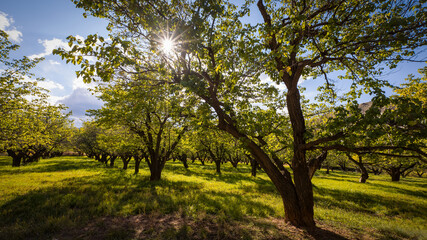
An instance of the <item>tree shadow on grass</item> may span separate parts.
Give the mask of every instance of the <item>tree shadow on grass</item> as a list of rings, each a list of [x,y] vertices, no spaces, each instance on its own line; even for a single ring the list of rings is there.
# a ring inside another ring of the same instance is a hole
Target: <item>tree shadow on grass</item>
[[[359,177],[355,176],[354,177],[352,176],[345,177],[337,176],[335,177],[331,176],[327,176],[323,179],[330,180],[331,180],[343,182],[358,183],[358,180],[360,176]]]
[[[375,186],[377,188],[387,192],[394,193],[398,193],[402,194],[409,195],[422,198],[427,199],[427,191],[416,191],[410,190],[406,188],[400,188],[396,186],[394,186],[383,184],[378,181],[371,181],[373,182],[369,182],[369,185]],[[407,184],[414,185],[413,183],[401,183],[403,184]],[[424,184],[424,186],[419,186],[422,187],[427,187],[427,184]]]
[[[175,174],[179,174],[187,176],[195,176],[206,180],[213,181],[219,181],[224,182],[230,184],[234,184],[239,183],[243,181],[253,182],[260,186],[258,190],[264,190],[269,193],[276,192],[276,191],[271,181],[257,177],[252,177],[247,167],[240,169],[236,169],[232,167],[229,167],[222,169],[222,174],[215,173],[215,166],[203,165],[199,165],[205,168],[204,170],[211,168],[214,171],[196,172],[191,170],[191,164],[190,169],[186,169],[180,165],[171,164],[165,168]],[[251,192],[253,192],[248,188],[244,188]]]
[[[0,168],[3,168],[7,166],[11,166],[12,164],[12,158],[7,156],[0,156]]]
[[[341,178],[343,177],[339,177],[329,176],[326,179],[331,180],[343,182],[349,182],[357,184],[362,184],[367,186],[371,186],[393,194],[398,193],[415,196],[416,197],[420,197],[424,198],[427,197],[427,192],[425,191],[416,191],[410,190],[406,188],[399,188],[397,184],[403,184],[401,185],[407,184],[416,187],[422,187],[426,188],[427,187],[427,183],[420,183],[419,181],[415,181],[408,179],[401,180],[400,182],[395,182],[391,186],[391,181],[379,180],[377,179],[373,180],[369,180],[365,183],[359,183],[357,179],[347,179],[347,177]],[[388,184],[384,183],[386,182],[390,183]]]
[[[353,192],[342,190],[321,188],[317,187],[314,188],[316,205],[318,205],[326,208],[335,207],[349,211],[360,212],[371,214],[377,214],[375,209],[385,210],[383,214],[390,216],[405,215],[405,218],[419,217],[427,215],[427,206],[415,203],[408,204],[406,201],[395,198],[382,198],[384,197],[358,192]]]
[[[274,214],[274,209],[262,203],[243,196],[239,194],[227,193],[219,191],[203,191],[201,184],[182,181],[174,181],[162,180],[158,182],[150,182],[144,177],[126,174],[112,169],[106,176],[73,178],[63,181],[60,185],[32,191],[11,200],[0,206],[0,239],[21,239],[50,237],[62,229],[76,225],[83,225],[95,217],[109,216],[132,215],[143,213],[147,214],[155,212],[166,214],[177,212],[182,212],[188,215],[195,215],[199,213],[222,214],[228,218],[240,219],[248,212],[258,216],[268,216]]]
[[[9,168],[0,168],[0,174],[16,174],[37,173],[42,173],[55,172],[75,170],[83,169],[88,170],[92,169],[97,172],[102,165],[90,159],[83,158],[77,162],[75,158],[71,159],[70,157],[60,157],[62,158],[44,159],[39,160],[49,162],[47,163],[39,164],[39,162],[31,163],[19,167]]]
[[[315,240],[345,240],[349,239],[347,238],[329,230],[315,227],[317,228],[313,229],[307,231],[310,236]]]

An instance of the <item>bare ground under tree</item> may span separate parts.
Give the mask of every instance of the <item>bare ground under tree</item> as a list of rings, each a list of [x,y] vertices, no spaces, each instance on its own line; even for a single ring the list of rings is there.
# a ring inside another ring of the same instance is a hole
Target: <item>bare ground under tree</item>
[[[84,228],[67,229],[56,235],[54,239],[165,239],[231,239],[279,239],[283,240],[290,239],[294,240],[298,239],[325,240],[360,239],[375,239],[375,233],[371,232],[354,232],[347,229],[333,227],[324,223],[317,222],[317,228],[311,231],[297,228],[289,224],[284,223],[283,219],[279,218],[261,218],[247,217],[240,221],[227,219],[223,217],[204,214],[194,218],[177,213],[167,214],[166,215],[154,213],[152,214],[142,214],[124,217],[103,217],[95,219]]]

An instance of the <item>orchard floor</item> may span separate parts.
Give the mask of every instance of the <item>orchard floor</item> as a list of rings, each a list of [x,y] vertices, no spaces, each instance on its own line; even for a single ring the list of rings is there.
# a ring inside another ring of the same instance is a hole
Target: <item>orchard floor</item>
[[[10,157],[0,157],[0,239],[427,239],[427,178],[406,177],[399,182],[391,182],[388,175],[370,176],[366,184],[358,183],[358,174],[338,171],[327,174],[321,169],[313,179],[315,203],[315,217],[318,228],[310,231],[293,227],[284,223],[282,202],[265,173],[259,173],[257,177],[251,177],[249,166],[239,164],[236,170],[228,163],[222,165],[222,175],[216,174],[214,165],[209,163],[204,166],[196,161],[186,170],[180,162],[167,162],[160,182],[148,182],[149,172],[146,165],[142,163],[139,175],[133,175],[132,164],[125,172],[118,161],[113,169],[85,157],[62,157],[50,159],[12,169]]]

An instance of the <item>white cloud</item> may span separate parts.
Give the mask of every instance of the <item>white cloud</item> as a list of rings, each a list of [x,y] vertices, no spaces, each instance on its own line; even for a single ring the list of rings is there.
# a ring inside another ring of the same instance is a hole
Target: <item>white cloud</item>
[[[271,85],[271,84],[273,85],[280,90],[285,90],[287,89],[285,84],[283,83],[278,84],[273,82],[270,77],[264,74],[263,73],[260,77],[262,83],[266,83]],[[314,78],[310,76],[308,77],[300,77],[299,82],[298,80],[298,85],[300,85],[304,82],[308,80],[310,80]]]
[[[88,84],[83,82],[83,79],[80,77],[73,79],[73,90],[75,90],[79,88],[86,89],[95,87],[97,85],[93,82],[92,82]]]
[[[272,81],[270,77],[264,74],[263,73],[260,77],[261,81],[261,83],[266,83],[270,85],[272,85],[281,91],[287,90],[286,89],[286,85],[283,83],[278,84]]]
[[[308,77],[300,77],[299,82],[298,80],[298,85],[300,85],[304,82],[308,80],[310,80],[314,78],[310,76]]]
[[[64,86],[60,84],[50,80],[46,80],[44,81],[38,81],[37,85],[41,87],[49,90],[58,89],[63,90],[64,88]]]
[[[71,49],[70,48],[68,45],[68,43],[62,40],[57,38],[53,38],[52,40],[43,40],[39,39],[38,42],[44,46],[44,52],[43,52],[39,54],[35,54],[28,57],[32,59],[35,58],[39,58],[47,56],[53,53],[52,52],[52,51],[57,48],[63,48],[67,50]]]
[[[71,50],[71,49],[67,42],[57,38],[52,38],[54,39],[48,40],[47,39],[43,40],[39,39],[38,42],[44,46],[44,52],[38,54],[34,54],[28,57],[31,58],[38,58],[47,56],[51,54],[54,49],[61,48],[65,49],[67,51]],[[93,61],[97,59],[93,57],[89,57],[85,56],[84,59],[89,59],[87,60],[92,61]],[[75,37],[80,40],[84,42],[84,37],[77,35]],[[60,64],[57,62],[56,62],[56,63]]]
[[[9,15],[3,12],[0,12],[0,30],[2,30],[6,32],[9,36],[9,39],[12,41],[17,42],[21,42],[22,40],[22,36],[23,36],[22,32],[18,31],[15,26],[11,26],[14,22],[13,18],[7,16]]]
[[[55,105],[62,101],[63,100],[67,97],[68,97],[68,95],[66,96],[56,96],[50,95],[48,98],[48,102],[53,105]]]
[[[103,102],[90,93],[87,89],[83,88],[78,88],[73,90],[73,91],[70,95],[66,96],[57,102],[63,104],[68,107],[73,112],[73,116],[75,117],[84,118],[86,113],[87,108],[88,109],[98,109],[103,106]]]
[[[38,81],[34,79],[29,78],[28,76],[24,76],[24,82],[37,82],[37,86],[38,86],[45,89],[49,90],[49,91],[54,89],[58,89],[63,90],[64,88],[64,86],[51,80]]]
[[[52,65],[60,65],[60,63],[56,61],[52,60],[47,61]]]

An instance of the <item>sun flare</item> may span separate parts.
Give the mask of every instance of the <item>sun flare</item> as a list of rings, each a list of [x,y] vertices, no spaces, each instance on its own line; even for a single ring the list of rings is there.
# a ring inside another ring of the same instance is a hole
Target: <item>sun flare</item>
[[[175,44],[173,40],[171,39],[164,39],[162,42],[162,50],[165,54],[169,55],[173,53],[175,49]]]

